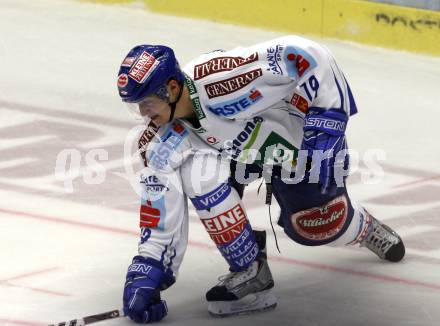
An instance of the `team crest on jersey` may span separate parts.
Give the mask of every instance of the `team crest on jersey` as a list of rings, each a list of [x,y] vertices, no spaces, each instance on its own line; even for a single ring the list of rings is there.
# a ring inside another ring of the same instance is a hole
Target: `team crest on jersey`
[[[220,72],[226,71],[230,71],[238,67],[254,62],[258,60],[258,53],[252,53],[249,57],[245,58],[241,57],[217,57],[210,60],[194,66],[194,80],[198,80],[210,75]]]
[[[221,116],[225,116],[225,117],[234,115],[238,113],[246,110],[252,105],[256,103],[264,97],[259,90],[253,87],[250,91],[243,95],[238,98],[232,99],[232,100],[220,103],[214,106],[209,106],[207,109],[216,115]]]
[[[287,46],[284,51],[284,61],[286,65],[288,76],[294,78],[302,77],[305,72],[316,67],[317,65],[316,60],[308,53],[302,49],[291,46]]]

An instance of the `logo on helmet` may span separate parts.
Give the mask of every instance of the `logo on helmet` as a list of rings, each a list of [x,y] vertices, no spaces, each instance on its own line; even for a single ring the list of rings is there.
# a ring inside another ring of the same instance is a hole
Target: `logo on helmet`
[[[160,62],[153,56],[146,51],[145,50],[135,62],[127,75],[139,83],[143,83],[155,69]]]
[[[134,57],[126,57],[122,63],[121,66],[127,67],[131,67],[134,62],[136,58]]]
[[[125,88],[123,87],[127,86],[128,82],[128,78],[127,74],[121,74],[118,76],[117,85],[120,88]]]

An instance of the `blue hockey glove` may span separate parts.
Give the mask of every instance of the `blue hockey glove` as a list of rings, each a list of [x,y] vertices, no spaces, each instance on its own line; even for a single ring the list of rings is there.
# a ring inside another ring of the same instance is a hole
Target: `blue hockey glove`
[[[163,272],[162,268],[160,263],[153,259],[147,258],[140,256],[135,256],[131,264],[128,269],[124,290],[123,299],[123,306],[124,314],[137,323],[148,323],[160,321],[167,315],[168,309],[165,301],[160,299],[160,292],[163,282],[166,283],[170,276]]]
[[[312,159],[314,150],[320,150],[327,153],[321,163],[319,177],[319,183],[321,186],[321,192],[326,193],[331,185],[335,184],[334,175],[335,157],[339,151],[346,149],[345,132],[348,116],[343,112],[330,109],[331,110],[310,110],[306,116],[304,122],[304,134],[301,149],[308,151],[308,156]],[[344,162],[336,162],[336,164],[344,164]]]

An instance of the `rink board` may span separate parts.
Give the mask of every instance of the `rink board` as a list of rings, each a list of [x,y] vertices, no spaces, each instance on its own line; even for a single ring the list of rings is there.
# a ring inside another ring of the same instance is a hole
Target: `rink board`
[[[238,1],[228,0],[219,1],[215,0],[193,0],[189,1],[173,0],[144,0],[152,11],[169,14],[201,18],[222,22],[251,26],[266,29],[313,35],[354,41],[367,44],[435,55],[440,55],[440,13],[432,11],[354,0],[276,0],[272,1],[258,0],[242,0]],[[103,3],[114,3],[118,0],[99,0]]]
[[[202,53],[219,48],[229,49],[254,44],[281,36],[283,32],[240,27],[152,13],[141,9],[142,3],[119,6],[105,6],[69,0],[1,0],[0,5],[0,30],[6,31],[0,40],[0,68],[2,72],[0,94],[0,244],[0,326],[38,326],[111,310],[121,306],[126,271],[139,241],[139,199],[135,190],[139,184],[135,160],[124,160],[130,154],[130,131],[137,123],[119,100],[116,84],[117,72],[123,57],[133,45],[147,42],[171,45],[183,64]],[[160,325],[197,326],[337,325],[438,326],[440,307],[440,175],[438,141],[440,58],[393,51],[329,39],[315,39],[333,52],[348,79],[360,112],[351,119],[347,131],[350,147],[358,152],[361,163],[366,162],[372,152],[383,151],[387,158],[381,161],[384,180],[374,181],[366,163],[356,166],[353,152],[349,192],[372,213],[395,229],[403,238],[407,247],[407,256],[401,264],[387,264],[364,248],[305,247],[292,242],[275,222],[279,213],[274,199],[271,214],[281,253],[277,252],[263,191],[257,194],[258,182],[246,188],[244,201],[251,224],[255,229],[266,230],[269,262],[275,282],[274,292],[278,299],[277,309],[266,313],[222,319],[211,319],[206,309],[205,293],[228,268],[193,209],[189,209],[189,244],[176,284],[163,293],[163,298],[168,302],[169,314]],[[59,160],[65,150],[75,150],[79,167],[70,169],[67,161]],[[121,318],[95,324],[99,326],[134,326],[128,319]],[[97,151],[109,153],[94,164],[88,165],[87,156]],[[69,168],[72,178],[63,178],[62,167]],[[99,170],[105,178],[98,182],[96,168],[104,167]]]

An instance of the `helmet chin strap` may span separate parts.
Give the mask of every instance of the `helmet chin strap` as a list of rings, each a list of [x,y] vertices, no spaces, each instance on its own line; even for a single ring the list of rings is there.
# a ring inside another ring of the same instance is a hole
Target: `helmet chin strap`
[[[182,84],[181,83],[179,93],[176,100],[173,102],[168,103],[170,107],[171,111],[170,113],[170,117],[168,121],[168,123],[173,121],[176,109],[176,106],[182,95],[184,85]]]

